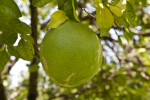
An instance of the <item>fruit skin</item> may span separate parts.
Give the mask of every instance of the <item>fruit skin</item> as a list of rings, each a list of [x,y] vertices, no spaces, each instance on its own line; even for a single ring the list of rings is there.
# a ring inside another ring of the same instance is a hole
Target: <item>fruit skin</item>
[[[50,78],[52,81],[59,85],[66,87],[71,87],[79,85],[87,81],[93,77],[98,71],[101,63],[102,57],[102,47],[100,41],[95,33],[90,29],[86,26],[82,24],[74,22],[69,20],[62,25],[55,29],[51,29],[46,35],[43,40],[41,46],[40,56],[43,67],[46,73]]]

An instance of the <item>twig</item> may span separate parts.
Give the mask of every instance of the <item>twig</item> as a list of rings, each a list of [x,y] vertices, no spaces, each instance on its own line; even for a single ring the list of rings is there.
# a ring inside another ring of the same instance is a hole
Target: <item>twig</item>
[[[46,26],[47,28],[47,26],[51,19],[49,19],[49,20],[42,24],[41,26],[41,30],[43,30]]]
[[[134,33],[135,35],[144,36],[150,36],[150,31],[149,33],[145,33],[141,31],[131,28],[130,27],[130,31]]]
[[[84,88],[74,93],[68,94],[64,94],[56,95],[52,97],[51,97],[47,100],[51,100],[59,97],[62,97],[66,99],[71,98],[75,98],[76,95],[80,95],[84,93],[89,91],[90,90],[95,89],[97,86],[97,84],[92,85],[94,86]],[[101,91],[100,93],[102,93]]]
[[[9,73],[12,68],[16,63],[18,60],[18,58],[15,58],[15,60],[11,60],[5,67],[1,74],[2,77],[7,74],[9,74]]]
[[[99,37],[99,38],[104,40],[108,40],[112,42],[118,42],[118,40],[115,40],[109,37],[103,36],[105,37]],[[99,36],[99,35],[98,34],[98,36]]]
[[[96,19],[95,16],[86,11],[85,8],[82,8],[82,10],[83,10],[94,19]]]

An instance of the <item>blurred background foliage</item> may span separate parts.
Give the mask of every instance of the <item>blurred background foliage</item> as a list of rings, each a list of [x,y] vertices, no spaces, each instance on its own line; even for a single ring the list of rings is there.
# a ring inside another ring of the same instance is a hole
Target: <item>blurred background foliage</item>
[[[150,0],[126,0],[132,5],[124,11],[124,14],[120,17],[113,15],[114,19],[115,19],[114,24],[105,35],[100,35],[102,31],[97,25],[95,20],[96,16],[96,8],[93,0],[77,0],[77,6],[78,4],[77,11],[78,17],[81,23],[89,25],[89,26],[99,37],[103,46],[103,59],[102,66],[100,66],[100,71],[90,80],[84,84],[77,87],[69,88],[60,87],[49,80],[42,68],[41,65],[42,64],[36,65],[35,64],[33,69],[31,68],[27,71],[20,73],[22,79],[17,86],[13,87],[14,88],[10,87],[12,81],[12,77],[7,72],[2,78],[9,100],[26,100],[28,93],[29,75],[29,71],[34,71],[34,68],[38,69],[38,74],[39,72],[37,84],[38,95],[37,100],[150,100]],[[58,10],[57,2],[58,1],[54,0],[43,7],[38,7],[38,40],[37,42],[39,47],[43,38],[49,29],[48,24],[51,18],[52,13]],[[31,18],[29,5],[30,5],[29,0],[15,0],[21,11],[22,15],[23,16],[19,19],[26,23],[30,25],[30,18]],[[120,0],[102,0],[103,4],[109,5],[113,5],[117,4]],[[133,24],[135,20],[136,24],[134,26]],[[34,67],[39,65],[39,69],[37,67]],[[132,17],[126,18],[131,15]],[[134,18],[132,15],[134,14]]]

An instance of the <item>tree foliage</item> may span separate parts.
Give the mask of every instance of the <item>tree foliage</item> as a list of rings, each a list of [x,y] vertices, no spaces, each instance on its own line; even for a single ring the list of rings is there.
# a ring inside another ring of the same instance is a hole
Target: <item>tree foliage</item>
[[[7,98],[17,100],[22,100],[26,98],[29,94],[28,90],[29,78],[25,78],[28,76],[22,76],[23,80],[18,86],[13,89],[12,90],[9,86],[11,83],[9,72],[19,58],[31,62],[31,64],[27,65],[29,69],[28,72],[34,72],[38,70],[39,75],[38,77],[38,81],[32,84],[37,84],[38,100],[52,100],[50,99],[59,100],[63,99],[70,100],[75,100],[73,99],[82,100],[86,99],[91,100],[149,100],[150,98],[150,31],[150,0],[20,0],[0,0],[0,74],[0,84],[2,83],[6,82],[9,85],[5,85]],[[56,28],[68,19],[88,25],[95,33],[99,38],[103,46],[103,60],[99,73],[86,83],[77,87],[69,88],[60,87],[49,80],[45,74],[40,66],[40,59],[37,52],[41,51],[40,50],[40,44],[44,34],[51,28]],[[31,4],[36,8],[38,8],[38,14],[34,16],[38,17],[38,21],[37,25],[31,20],[28,18],[33,18],[34,19],[32,14],[30,13],[33,8],[28,6]],[[37,30],[21,20],[21,18],[27,18],[30,23],[35,25],[39,28]],[[33,34],[35,30],[38,32],[37,37]],[[56,8],[59,10],[52,14]],[[10,58],[14,55],[15,60]],[[2,89],[0,85],[0,90]],[[2,97],[1,92],[0,97]]]

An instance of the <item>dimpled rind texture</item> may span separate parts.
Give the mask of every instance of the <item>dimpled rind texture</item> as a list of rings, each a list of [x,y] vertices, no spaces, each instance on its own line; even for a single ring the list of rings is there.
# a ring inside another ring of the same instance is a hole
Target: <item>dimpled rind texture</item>
[[[92,78],[99,70],[100,64],[101,66],[102,54],[102,47],[100,41],[95,33],[90,29],[86,26],[80,23],[78,23],[71,21],[67,21],[62,25],[55,29],[50,29],[44,38],[41,45],[40,58],[44,69],[46,73],[52,81],[59,85],[66,87],[71,87],[76,86],[82,84]]]

